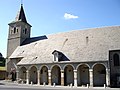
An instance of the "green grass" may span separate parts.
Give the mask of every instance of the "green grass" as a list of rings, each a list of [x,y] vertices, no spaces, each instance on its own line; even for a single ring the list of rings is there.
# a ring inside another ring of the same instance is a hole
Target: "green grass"
[[[6,67],[0,67],[0,71],[6,71]]]

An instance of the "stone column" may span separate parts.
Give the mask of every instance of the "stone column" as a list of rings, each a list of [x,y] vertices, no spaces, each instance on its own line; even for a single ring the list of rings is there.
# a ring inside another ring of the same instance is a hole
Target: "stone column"
[[[48,84],[51,85],[51,70],[48,70],[48,82],[49,80]]]
[[[93,69],[89,69],[89,74],[90,82],[90,86],[93,87]]]
[[[110,84],[110,69],[107,68],[106,71],[106,85],[109,86]]]
[[[26,73],[26,84],[29,84],[29,70],[27,70]]]
[[[74,70],[74,86],[77,87],[77,70]]]
[[[40,85],[40,70],[37,71],[37,77],[38,79],[37,82],[38,80],[37,84]]]
[[[16,79],[18,83],[19,81],[19,71],[17,69],[16,74]]]
[[[61,70],[61,85],[64,86],[64,70]]]

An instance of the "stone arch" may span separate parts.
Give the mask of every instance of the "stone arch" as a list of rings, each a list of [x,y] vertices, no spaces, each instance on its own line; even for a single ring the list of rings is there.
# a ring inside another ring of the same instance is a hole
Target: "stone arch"
[[[27,71],[26,67],[21,67],[19,70],[19,78],[23,80],[22,81],[26,82],[26,71]]]
[[[58,64],[54,64],[56,65],[52,65],[50,69],[51,70],[52,70],[54,66],[58,66],[60,69],[61,70],[62,70],[61,66]]]
[[[29,69],[30,80],[30,84],[32,81],[33,84],[37,84],[37,67],[35,66],[31,66]]]
[[[78,66],[85,65],[89,68],[90,68],[90,65],[86,63],[82,63],[78,65],[77,64],[76,70],[80,67]]]
[[[72,67],[75,71],[75,67],[71,64],[66,64],[65,66],[64,64],[63,71],[66,67],[67,66],[72,66]]]
[[[38,67],[35,65],[33,65],[29,67],[28,70],[29,70],[33,67],[35,67],[38,71]]]
[[[27,70],[29,69],[25,66],[21,66],[17,69],[20,70],[21,68],[25,68]]]
[[[104,64],[103,64],[97,63],[99,64],[94,64],[93,71],[93,86],[104,86],[105,83],[106,85],[106,68]]]
[[[52,84],[55,83],[57,85],[61,85],[61,69],[59,65],[53,65],[51,69],[51,80]]]
[[[85,86],[88,84],[90,84],[89,77],[89,65],[87,64],[81,64],[77,66],[77,80],[78,86],[86,85]]]
[[[69,65],[65,65],[64,70],[64,85],[70,85],[70,84],[74,85],[74,72],[73,72],[75,68],[74,69],[73,65],[67,64]]]
[[[96,64],[100,64],[104,66],[106,68],[108,67],[103,63],[96,63],[92,65],[92,70]]]
[[[39,69],[40,70],[44,67],[46,67],[48,69],[50,68],[46,65],[42,65]]]
[[[41,67],[40,70],[40,83],[42,86],[45,82],[46,85],[48,85],[48,66],[45,65]]]

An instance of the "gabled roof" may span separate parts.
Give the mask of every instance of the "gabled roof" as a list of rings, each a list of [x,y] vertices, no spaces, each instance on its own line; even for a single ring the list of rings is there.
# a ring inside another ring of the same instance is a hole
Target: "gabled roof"
[[[42,40],[38,40],[34,42],[33,42],[20,46],[19,45],[9,58],[20,58],[22,57],[21,61],[16,65],[20,65],[37,64],[48,63],[53,63],[53,56],[52,52],[55,50],[56,50],[63,53],[69,60],[67,61],[61,61],[57,63],[61,63],[80,62],[89,62],[104,61],[108,61],[109,59],[109,51],[112,50],[116,50],[120,49],[120,26],[114,26],[110,27],[107,27],[90,29],[86,30],[81,30],[66,32],[55,34],[45,36],[48,38]]]
[[[17,15],[15,19],[15,21],[21,21],[27,23],[26,17],[24,11],[22,3],[21,6],[20,10]]]

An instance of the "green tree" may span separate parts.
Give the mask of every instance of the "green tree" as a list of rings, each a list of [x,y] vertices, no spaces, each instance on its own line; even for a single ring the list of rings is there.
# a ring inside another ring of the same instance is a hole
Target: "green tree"
[[[0,58],[0,66],[5,66],[5,58],[1,57]]]

